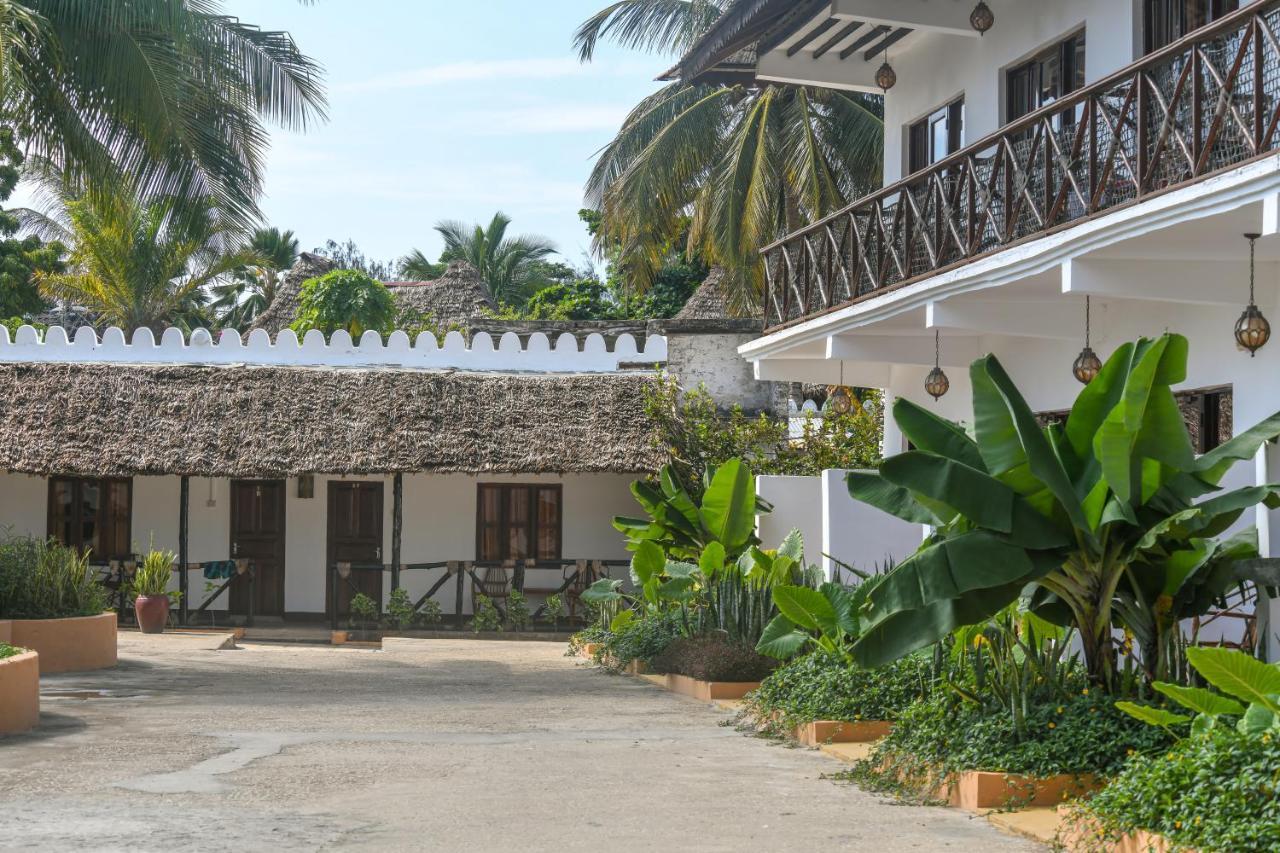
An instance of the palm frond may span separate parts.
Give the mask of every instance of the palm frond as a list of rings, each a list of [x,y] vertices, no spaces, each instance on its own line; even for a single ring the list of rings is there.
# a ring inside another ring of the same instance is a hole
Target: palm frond
[[[723,12],[728,3],[724,0],[617,0],[583,22],[574,34],[574,46],[582,62],[591,61],[600,42],[607,39],[625,48],[661,53],[682,53],[694,44]]]

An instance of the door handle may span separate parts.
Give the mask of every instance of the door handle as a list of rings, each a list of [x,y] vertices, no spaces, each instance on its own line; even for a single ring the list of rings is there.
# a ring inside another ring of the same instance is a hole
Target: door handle
[[[382,559],[381,550],[381,545],[376,546],[376,559],[380,560]]]
[[[239,542],[233,542],[231,551],[233,556],[237,556],[239,552]]]

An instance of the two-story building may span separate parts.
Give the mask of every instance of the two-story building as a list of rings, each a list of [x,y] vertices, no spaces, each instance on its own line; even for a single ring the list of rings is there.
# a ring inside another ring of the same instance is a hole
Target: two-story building
[[[985,352],[996,353],[1038,412],[1064,411],[1081,388],[1073,369],[1086,346],[1105,358],[1118,342],[1174,329],[1190,338],[1191,362],[1182,405],[1202,451],[1280,409],[1280,341],[1249,352],[1238,335],[1280,316],[1280,2],[1269,0],[759,0],[734,4],[671,73],[687,81],[803,84],[885,94],[885,188],[766,247],[766,334],[739,349],[761,379],[882,387],[888,395],[926,402],[955,420],[971,420],[967,365]],[[1280,481],[1278,451],[1269,446],[1230,474],[1237,483]],[[1260,508],[1255,519],[1263,548],[1269,552],[1277,515]],[[886,452],[903,450],[902,435],[886,423]],[[940,383],[925,383],[936,366],[950,383],[934,403]]]

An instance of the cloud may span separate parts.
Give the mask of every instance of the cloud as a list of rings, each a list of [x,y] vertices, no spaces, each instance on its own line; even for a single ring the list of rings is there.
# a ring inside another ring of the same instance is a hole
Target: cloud
[[[497,60],[469,61],[435,65],[401,71],[334,86],[335,92],[362,93],[436,87],[475,81],[553,79],[609,75],[632,75],[654,71],[651,64],[644,65],[632,60],[584,64],[571,57]]]

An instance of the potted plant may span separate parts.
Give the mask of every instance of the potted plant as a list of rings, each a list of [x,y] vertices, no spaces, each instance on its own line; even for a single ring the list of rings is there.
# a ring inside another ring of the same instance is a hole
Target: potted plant
[[[169,592],[169,587],[176,555],[172,552],[151,549],[145,556],[130,584],[130,591],[134,598],[134,609],[140,630],[144,633],[161,633],[167,625],[171,604],[180,597],[180,592]]]

